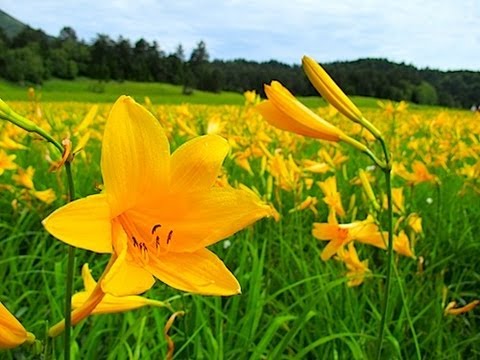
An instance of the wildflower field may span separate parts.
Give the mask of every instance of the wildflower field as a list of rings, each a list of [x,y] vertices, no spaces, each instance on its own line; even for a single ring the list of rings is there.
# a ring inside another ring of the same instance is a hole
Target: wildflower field
[[[160,263],[172,271],[141,296],[153,300],[106,295],[93,314],[72,327],[72,359],[159,359],[171,356],[176,359],[365,359],[375,357],[388,269],[386,246],[387,198],[384,174],[371,159],[344,142],[308,138],[273,127],[262,117],[260,99],[253,93],[245,93],[245,105],[159,105],[146,96],[134,99],[159,121],[173,152],[188,141],[207,134],[225,139],[223,166],[215,171],[214,187],[236,194],[229,206],[215,209],[193,205],[195,214],[183,221],[202,222],[190,232],[222,233],[221,222],[233,222],[225,240],[205,245],[220,258],[235,277],[222,279],[228,288],[236,277],[242,294],[221,297],[191,294],[191,284],[182,284],[175,273],[189,273],[189,263]],[[382,359],[480,359],[480,313],[478,308],[480,284],[480,115],[468,111],[415,107],[383,100],[376,108],[359,109],[383,135],[392,157],[393,236],[393,267],[389,303],[387,307]],[[0,242],[0,301],[37,340],[11,350],[0,350],[0,359],[63,358],[64,337],[47,337],[48,329],[63,318],[68,246],[50,235],[48,216],[67,202],[66,160],[71,165],[75,199],[103,195],[106,164],[102,158],[102,139],[112,103],[42,102],[32,90],[29,101],[8,101],[8,106],[59,140],[67,150],[63,155],[43,139],[3,120],[0,124]],[[80,307],[94,287],[110,259],[108,255],[87,251],[85,246],[75,252],[73,308]],[[328,105],[312,109],[314,113],[377,153],[382,150],[373,135]],[[178,164],[200,179],[207,168],[196,168],[188,156],[176,157]],[[139,243],[131,236],[142,259],[152,257],[150,243]],[[181,199],[173,196],[157,206],[175,212]],[[247,220],[233,215],[249,206],[256,211]],[[73,238],[87,233],[81,223],[72,225]],[[167,245],[177,246],[175,233],[166,231]],[[160,190],[162,183],[151,183],[149,189],[152,194]],[[110,129],[109,135],[122,131],[120,122]],[[199,293],[224,294],[216,288]],[[111,163],[108,171],[117,171],[117,163]],[[0,326],[5,325],[7,317],[0,317]],[[183,181],[181,174],[170,182]],[[124,277],[135,283],[136,276]],[[190,191],[179,186],[178,193]],[[124,217],[123,229],[130,227]]]

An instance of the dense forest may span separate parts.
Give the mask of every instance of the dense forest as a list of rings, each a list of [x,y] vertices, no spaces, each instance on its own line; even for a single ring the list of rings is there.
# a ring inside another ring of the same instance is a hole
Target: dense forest
[[[142,38],[134,42],[122,37],[115,40],[104,34],[99,34],[90,42],[81,41],[72,27],[64,27],[56,38],[38,30],[25,26],[14,35],[0,26],[0,77],[13,82],[39,84],[51,77],[66,79],[85,77],[106,81],[112,80],[119,81],[130,80],[150,82],[163,82],[182,85],[185,93],[189,93],[196,89],[217,92],[224,90],[240,92],[253,89],[263,94],[262,85],[274,79],[279,80],[296,95],[312,95],[316,94],[298,65],[291,66],[274,61],[260,63],[241,59],[233,60],[211,60],[205,43],[201,40],[188,56],[180,43],[173,53],[166,53],[157,42],[149,42]],[[355,61],[327,63],[324,67],[348,94],[398,100],[405,100],[416,103],[460,107],[469,107],[480,102],[480,72],[466,71],[442,71],[427,69],[418,69],[411,65],[393,63],[384,59],[363,59]]]

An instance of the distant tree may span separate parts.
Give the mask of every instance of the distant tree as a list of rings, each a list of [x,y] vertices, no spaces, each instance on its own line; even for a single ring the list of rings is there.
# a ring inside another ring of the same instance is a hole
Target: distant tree
[[[419,85],[415,87],[413,93],[412,97],[412,101],[419,104],[434,105],[438,103],[438,95],[436,89],[429,83],[423,80]]]
[[[119,80],[132,79],[133,73],[133,61],[134,63],[133,54],[133,50],[129,40],[124,38],[121,35],[114,46],[114,51],[116,59],[118,64],[117,69],[116,79]]]
[[[176,49],[173,55],[177,58],[183,63],[186,61],[185,53],[182,44],[179,44],[176,48]]]
[[[60,31],[58,38],[61,42],[68,41],[76,42],[78,41],[76,33],[74,29],[68,26],[64,26]]]
[[[184,84],[185,80],[185,56],[182,45],[180,43],[176,49],[174,53],[169,55],[164,59],[164,63],[166,76],[166,82],[178,85]]]
[[[19,49],[11,49],[7,51],[4,58],[5,64],[5,69],[4,76],[9,80],[22,83],[27,82],[40,84],[46,76],[46,70],[41,56],[36,52],[37,50],[33,47],[27,46]]]
[[[69,54],[63,48],[51,50],[50,54],[50,58],[51,62],[49,66],[52,75],[64,79],[73,79],[77,76],[78,72],[78,68],[76,62],[70,58]]]
[[[98,34],[95,41],[91,47],[90,56],[90,67],[89,75],[95,79],[104,80],[109,80],[113,72],[110,67],[113,56],[113,51],[114,43],[108,35]]]

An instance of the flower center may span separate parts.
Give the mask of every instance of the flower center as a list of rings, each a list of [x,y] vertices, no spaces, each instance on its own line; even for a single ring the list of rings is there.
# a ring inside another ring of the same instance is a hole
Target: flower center
[[[337,238],[342,241],[345,241],[347,238],[349,234],[349,233],[348,229],[340,228],[338,228],[337,231]]]
[[[127,235],[128,239],[127,245],[128,247],[128,252],[143,263],[148,262],[149,256],[157,256],[162,252],[168,252],[169,246],[173,240],[174,231],[159,223],[157,223],[150,225],[137,222],[125,213],[118,216],[118,219]]]

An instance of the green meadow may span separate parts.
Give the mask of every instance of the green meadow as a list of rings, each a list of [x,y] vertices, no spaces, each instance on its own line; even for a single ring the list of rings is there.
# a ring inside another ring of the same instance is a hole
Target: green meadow
[[[184,103],[193,104],[220,105],[243,105],[245,101],[244,97],[239,93],[227,92],[216,93],[194,90],[191,95],[183,95],[181,86],[162,83],[150,83],[127,81],[119,82],[115,81],[101,82],[92,79],[80,78],[72,81],[57,79],[46,80],[42,85],[35,85],[36,92],[41,94],[41,100],[45,102],[67,102],[71,101],[91,103],[113,103],[119,96],[127,94],[142,102],[147,95],[154,104],[180,104]],[[29,86],[16,84],[0,79],[0,93],[4,101],[25,101],[29,99],[27,94]],[[357,96],[353,98],[356,103],[364,108],[377,108],[377,99],[366,97]],[[311,107],[325,106],[326,102],[319,97],[298,97],[302,102]]]
[[[173,309],[186,311],[177,318],[169,332],[175,346],[174,359],[374,359],[384,293],[387,257],[385,251],[363,244],[356,246],[360,259],[368,261],[369,272],[359,287],[348,287],[345,264],[334,259],[322,261],[319,255],[327,243],[312,237],[312,223],[327,223],[328,210],[317,182],[335,175],[346,215],[338,221],[345,223],[364,219],[373,211],[360,185],[354,183],[359,169],[371,166],[371,161],[353,148],[295,136],[291,139],[265,125],[257,113],[244,105],[244,96],[232,93],[213,94],[197,91],[188,96],[182,95],[180,86],[126,82],[107,82],[100,93],[94,91],[95,81],[81,79],[74,81],[48,80],[35,92],[41,96],[38,106],[45,110],[41,119],[58,139],[72,133],[94,103],[101,103],[100,109],[89,129],[101,134],[110,106],[120,94],[130,94],[141,104],[147,95],[153,104],[148,108],[159,118],[164,114],[169,124],[172,151],[191,137],[178,126],[178,104],[186,104],[190,115],[185,121],[197,134],[203,134],[210,120],[219,116],[225,123],[224,138],[235,138],[239,145],[231,150],[223,165],[231,185],[245,184],[278,210],[281,220],[265,219],[210,247],[236,276],[242,287],[241,295],[229,297],[198,296],[175,290],[158,281],[144,296],[169,302]],[[480,298],[480,206],[477,177],[462,174],[468,166],[478,166],[478,147],[480,132],[471,123],[480,120],[469,112],[426,107],[410,106],[407,111],[393,118],[378,108],[377,99],[354,97],[354,101],[370,120],[386,132],[389,145],[395,142],[394,160],[410,170],[414,160],[422,161],[439,181],[412,185],[398,175],[393,177],[393,187],[403,188],[406,214],[417,213],[422,219],[422,234],[417,236],[414,246],[415,259],[394,254],[394,268],[382,359],[480,359],[480,312],[478,308],[459,315],[445,315],[445,307],[453,300],[460,307]],[[18,133],[11,137],[28,148],[24,150],[8,150],[20,168],[35,167],[34,182],[37,190],[53,189],[58,198],[50,205],[33,198],[12,179],[17,170],[6,170],[0,177],[0,239],[2,246],[0,261],[0,300],[39,341],[36,345],[24,345],[15,349],[0,351],[0,359],[63,359],[63,336],[51,340],[46,335],[47,328],[63,318],[67,252],[67,246],[49,235],[40,224],[43,218],[65,203],[65,171],[50,172],[47,157],[59,158],[54,149],[35,136]],[[72,329],[72,359],[163,359],[168,355],[164,327],[172,312],[165,308],[147,307],[124,313],[91,316]],[[238,156],[259,142],[257,134],[264,131],[271,139],[264,144],[272,154],[279,148],[286,160],[289,155],[300,169],[296,182],[303,184],[291,190],[282,189],[268,159],[249,155],[250,173],[238,164]],[[77,199],[97,192],[102,180],[100,168],[101,139],[93,135],[83,151],[77,155],[72,165]],[[0,97],[22,115],[34,118],[35,113],[27,97],[27,88],[1,81]],[[74,291],[82,290],[81,266],[87,262],[97,280],[108,261],[108,256],[76,249]],[[317,154],[323,149],[333,156],[337,151],[349,159],[332,165],[327,173],[306,173],[303,160],[325,161]],[[385,186],[381,170],[372,170],[372,186],[378,201],[382,204]],[[308,209],[293,211],[308,196],[317,198],[316,214]],[[319,109],[326,118],[325,102],[317,98],[299,98],[310,107]],[[331,121],[341,128],[353,129],[347,119],[332,114]],[[386,215],[384,209],[375,215],[383,226],[386,222]],[[395,220],[402,228],[406,220],[396,214]],[[314,181],[310,190],[303,183],[307,177]],[[380,146],[362,139],[377,152]],[[446,159],[443,166],[440,160],[444,152]]]

